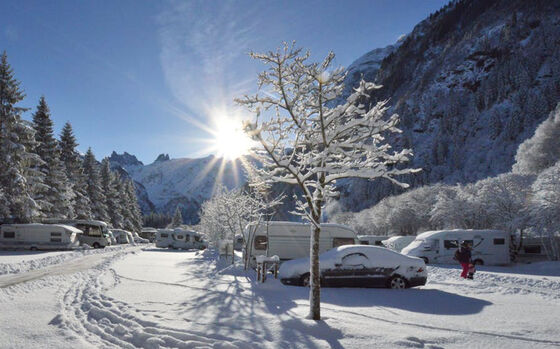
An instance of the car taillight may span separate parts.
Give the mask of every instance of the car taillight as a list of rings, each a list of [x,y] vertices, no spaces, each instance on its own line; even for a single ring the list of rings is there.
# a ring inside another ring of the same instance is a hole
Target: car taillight
[[[424,270],[421,266],[417,271],[417,273],[420,273],[424,271]]]

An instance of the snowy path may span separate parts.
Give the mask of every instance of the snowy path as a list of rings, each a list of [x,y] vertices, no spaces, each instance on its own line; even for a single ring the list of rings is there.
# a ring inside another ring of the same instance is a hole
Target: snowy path
[[[264,284],[255,283],[253,273],[218,262],[211,252],[187,252],[148,248],[144,250],[117,251],[97,256],[86,256],[68,266],[67,272],[56,272],[31,281],[0,289],[0,347],[127,348],[328,348],[410,347],[419,348],[555,348],[560,346],[558,319],[560,315],[560,277],[497,272],[479,272],[474,282],[459,280],[455,268],[429,267],[430,283],[425,287],[400,291],[380,289],[322,289],[323,321],[319,322],[304,319],[307,309],[307,288],[282,286],[277,280],[270,279]],[[4,315],[23,324],[14,327],[14,320],[7,320]],[[84,260],[93,263],[87,270]]]
[[[122,253],[122,249],[116,249],[112,250],[104,251],[106,253],[99,253],[78,257],[64,262],[51,264],[42,268],[35,269],[30,271],[14,274],[0,275],[0,288],[4,288],[26,282],[42,278],[47,276],[51,276],[75,273],[93,268],[102,263],[105,259],[113,257],[116,254]],[[136,246],[135,250],[139,250],[141,248]]]

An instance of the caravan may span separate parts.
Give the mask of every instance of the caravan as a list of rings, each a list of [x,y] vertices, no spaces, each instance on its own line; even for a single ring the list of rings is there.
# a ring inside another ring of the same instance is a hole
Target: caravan
[[[180,249],[204,249],[207,247],[207,243],[201,234],[197,232],[180,228],[173,229],[159,229],[156,235],[155,243],[156,247]]]
[[[254,264],[256,256],[260,255],[271,256],[277,255],[281,260],[287,260],[305,257],[308,257],[310,253],[310,243],[311,225],[302,223],[275,221],[258,223],[253,223],[248,225],[245,230],[245,236],[248,242],[247,247],[244,252],[246,258],[248,258],[251,264]],[[325,223],[321,225],[321,233],[319,241],[319,254],[338,246],[357,244],[358,242],[355,231],[349,227],[343,225]]]
[[[423,233],[417,236],[415,240],[402,250],[401,253],[410,256],[420,257],[427,263],[441,263],[445,264],[454,263],[454,255],[461,241],[466,241],[470,243],[472,247],[472,259],[475,264],[486,265],[505,265],[511,262],[510,246],[511,242],[511,236],[507,233],[503,231],[493,230],[457,230],[432,231]]]
[[[8,224],[0,226],[0,248],[40,250],[55,249],[73,249],[79,246],[78,236],[82,235],[82,231],[71,226],[55,224]]]
[[[95,220],[83,220],[61,219],[48,219],[44,221],[49,223],[66,224],[77,228],[83,232],[83,234],[79,235],[79,240],[81,244],[86,244],[94,248],[103,248],[111,245],[111,239],[108,228],[107,223]]]
[[[370,245],[384,247],[382,241],[386,240],[388,238],[387,236],[371,235],[360,235],[356,237],[359,239],[359,244],[366,245]]]

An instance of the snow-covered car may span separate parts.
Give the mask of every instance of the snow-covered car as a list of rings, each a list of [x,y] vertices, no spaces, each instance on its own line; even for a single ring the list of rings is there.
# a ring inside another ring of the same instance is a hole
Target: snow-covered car
[[[427,274],[425,262],[419,258],[406,256],[391,250],[382,247],[363,245],[345,245],[330,250],[320,255],[320,277],[322,286],[339,287],[374,287],[405,288],[425,285],[427,281]],[[280,281],[284,284],[291,285],[308,286],[310,282],[309,265],[309,258],[303,258],[284,262],[281,266],[279,272]]]

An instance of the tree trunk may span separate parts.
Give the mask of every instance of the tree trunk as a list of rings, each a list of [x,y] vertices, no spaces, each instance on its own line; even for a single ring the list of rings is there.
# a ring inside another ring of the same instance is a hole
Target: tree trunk
[[[313,225],[312,226],[310,249],[310,292],[309,296],[310,304],[310,309],[309,318],[316,320],[320,320],[320,280],[319,257],[319,249],[320,227]],[[315,222],[319,222],[319,217],[314,217]]]

